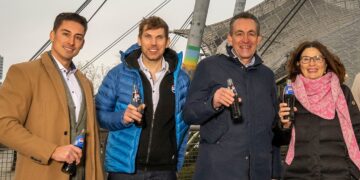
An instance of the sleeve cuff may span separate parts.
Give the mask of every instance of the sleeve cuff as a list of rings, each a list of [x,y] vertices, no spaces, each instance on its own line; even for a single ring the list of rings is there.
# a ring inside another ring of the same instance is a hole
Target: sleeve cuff
[[[210,100],[211,101],[207,103],[211,103],[210,104],[210,105],[214,111],[216,113],[221,112],[224,108],[224,106],[221,106],[217,108],[213,107],[213,95],[211,98],[210,97],[208,101]],[[207,102],[205,102],[206,105]]]

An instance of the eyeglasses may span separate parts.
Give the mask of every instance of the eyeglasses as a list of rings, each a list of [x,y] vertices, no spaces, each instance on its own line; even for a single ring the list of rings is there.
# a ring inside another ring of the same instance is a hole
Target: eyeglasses
[[[310,63],[311,60],[315,61],[314,62],[319,64],[323,62],[325,58],[321,55],[316,55],[318,56],[309,57],[311,56],[303,56],[300,58],[300,62],[303,64],[307,64]]]
[[[325,61],[323,60],[325,59],[322,55],[319,55],[311,57],[309,56],[302,56],[300,57],[300,61],[302,64],[306,64],[310,63],[311,60],[315,61],[314,62],[314,63],[318,63],[319,64]]]

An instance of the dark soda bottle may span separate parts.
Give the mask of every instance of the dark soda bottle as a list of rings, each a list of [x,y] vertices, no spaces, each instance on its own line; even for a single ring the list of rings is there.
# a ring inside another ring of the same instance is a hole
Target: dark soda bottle
[[[141,98],[138,87],[135,85],[137,84],[133,84],[132,97],[131,104],[136,107],[138,107],[142,104],[141,99]],[[144,124],[142,120],[139,122],[140,121],[136,121],[134,122],[136,126],[143,127]],[[142,112],[141,112],[139,113],[144,113]]]
[[[241,116],[240,105],[238,98],[239,100],[239,97],[233,82],[231,78],[230,77],[227,81],[228,88],[235,94],[234,98],[234,102],[230,105],[231,118],[234,120],[240,120]]]
[[[74,162],[70,164],[66,162],[64,164],[62,167],[62,172],[69,174],[70,176],[74,176],[76,174],[77,166],[76,168],[76,163],[74,160]],[[81,149],[83,149],[84,144],[85,140],[85,134],[86,136],[85,129],[83,129],[80,134],[76,137],[75,142],[74,141],[73,145]]]
[[[287,83],[284,89],[283,98],[284,102],[287,103],[287,106],[290,107],[290,114],[286,116],[284,116],[284,119],[289,119],[290,121],[294,121],[295,119],[294,109],[295,101],[295,97],[292,85],[291,84],[291,80],[289,79],[288,78]]]

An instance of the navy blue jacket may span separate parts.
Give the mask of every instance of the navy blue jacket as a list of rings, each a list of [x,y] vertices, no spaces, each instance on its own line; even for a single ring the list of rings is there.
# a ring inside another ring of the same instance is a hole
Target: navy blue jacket
[[[255,55],[255,64],[246,68],[236,59],[232,57],[224,55],[216,55],[205,59],[199,63],[195,72],[190,88],[184,110],[184,118],[188,124],[196,124],[200,125],[200,145],[194,178],[196,180],[217,180],[221,179],[232,180],[267,180],[271,179],[273,168],[273,164],[272,156],[273,150],[272,143],[273,133],[272,128],[277,122],[277,112],[278,106],[276,94],[276,87],[273,72],[263,64],[259,56]],[[234,122],[231,118],[229,108],[222,108],[215,110],[212,105],[212,101],[215,91],[221,87],[227,87],[226,83],[228,78],[232,78],[238,93],[242,100],[241,105],[242,120],[239,122]]]
[[[109,130],[109,134],[105,154],[105,168],[107,172],[135,173],[135,162],[142,128],[138,127],[133,124],[127,125],[123,124],[122,120],[125,111],[132,98],[132,85],[137,84],[140,90],[141,97],[144,97],[143,86],[139,71],[140,70],[130,66],[125,60],[128,55],[139,49],[138,45],[132,46],[126,52],[121,54],[122,62],[111,70],[104,79],[95,98],[96,103],[97,117],[101,127]],[[187,139],[188,125],[182,120],[182,111],[190,80],[186,73],[181,68],[181,54],[177,61],[176,69],[173,73],[174,77],[175,105],[175,125],[177,149],[178,153],[177,167],[178,171],[182,166],[184,159]],[[174,51],[167,49],[165,53],[169,52],[169,53]],[[164,54],[165,60],[167,59]]]

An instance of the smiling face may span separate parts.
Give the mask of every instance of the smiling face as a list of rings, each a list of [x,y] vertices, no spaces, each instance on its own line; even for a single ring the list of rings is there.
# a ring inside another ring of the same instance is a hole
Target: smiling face
[[[144,27],[145,31],[140,35],[138,39],[138,43],[141,47],[142,52],[143,56],[143,60],[148,61],[160,61],[162,58],[165,51],[165,49],[169,44],[169,40],[165,33],[165,32],[164,28],[150,29],[145,29],[148,27]]]
[[[324,58],[320,51],[316,48],[312,47],[304,49],[304,50],[301,54],[300,61],[298,62],[300,67],[301,72],[304,77],[310,79],[317,79],[321,77],[325,74],[327,65]]]
[[[52,47],[51,52],[54,57],[62,64],[66,67],[68,65],[71,63],[73,57],[77,55],[84,44],[85,29],[84,28],[80,23],[73,21],[68,20],[64,20],[56,31],[51,31],[50,35],[50,39],[52,42]]]
[[[255,53],[257,48],[257,46],[260,42],[262,37],[258,35],[256,24],[254,20],[245,18],[241,18],[236,20],[233,24],[231,33],[228,34],[227,38],[228,42],[233,48],[236,54],[241,60],[242,64],[248,64]]]

